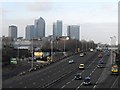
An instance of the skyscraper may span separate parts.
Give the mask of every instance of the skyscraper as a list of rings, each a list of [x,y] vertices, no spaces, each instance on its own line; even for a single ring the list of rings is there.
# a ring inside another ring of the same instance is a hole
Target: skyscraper
[[[58,20],[56,21],[58,22],[53,23],[53,36],[56,37],[61,37],[62,35],[62,21]]]
[[[45,22],[43,18],[41,16],[40,18],[35,20],[35,36],[37,39],[40,38],[45,37]]]
[[[17,26],[12,25],[10,26],[9,27],[9,37],[14,38],[12,39],[17,39]]]
[[[71,37],[69,38],[80,40],[79,38],[80,36],[79,37],[80,33],[80,30],[79,32],[80,26],[78,25],[69,25],[67,28],[67,36]]]
[[[26,28],[26,39],[30,40],[31,39],[35,37],[35,30],[34,25],[27,25]]]

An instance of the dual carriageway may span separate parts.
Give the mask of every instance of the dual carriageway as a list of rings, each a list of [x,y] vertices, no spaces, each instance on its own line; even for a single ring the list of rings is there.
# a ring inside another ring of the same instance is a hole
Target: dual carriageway
[[[103,68],[97,68],[98,62],[101,59],[99,58],[98,57],[99,51],[95,51],[91,52],[87,52],[85,56],[84,57],[80,57],[80,55],[78,54],[71,56],[57,62],[39,70],[22,76],[16,76],[12,78],[8,79],[3,82],[3,88],[45,88],[62,88],[60,89],[67,88],[73,88],[76,90],[77,90],[80,88],[118,88],[118,80],[119,76],[115,75],[111,75],[111,71],[110,56],[109,57],[106,53],[102,52],[103,54],[103,62],[104,60]],[[91,79],[92,85],[86,86],[83,85],[83,80],[86,76],[89,76]],[[81,73],[83,79],[82,80],[75,80],[74,77],[76,73]],[[78,69],[80,63],[82,63],[85,65],[85,69],[83,70],[79,70],[79,67]],[[71,61],[73,58],[74,62],[75,63],[70,64],[68,63],[70,59]]]

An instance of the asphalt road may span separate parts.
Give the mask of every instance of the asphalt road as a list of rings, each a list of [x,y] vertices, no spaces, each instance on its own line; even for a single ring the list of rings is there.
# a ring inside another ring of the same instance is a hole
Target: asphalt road
[[[93,88],[98,81],[101,74],[104,68],[99,68],[97,68],[97,66],[99,58],[97,56],[96,54],[96,56],[90,59],[91,60],[83,61],[80,62],[85,64],[85,70],[81,70],[77,69],[77,71],[76,71],[70,75],[66,78],[63,79],[57,83],[54,84],[49,87],[50,88],[73,88],[77,90],[77,89],[82,88]],[[90,76],[91,78],[92,85],[88,86],[83,86],[83,80],[74,80],[74,77],[76,73],[81,73],[82,74],[82,78],[87,77],[85,76]],[[105,55],[103,58],[104,62],[104,65],[103,65],[105,68],[106,63],[108,59],[108,56]]]
[[[80,57],[79,55],[75,55],[66,59],[59,61],[61,62],[54,63],[54,64],[49,66],[49,67],[44,68],[38,71],[31,73],[28,74],[23,76],[17,76],[9,79],[2,82],[3,86],[3,88],[38,88],[49,83],[54,81],[65,74],[68,74],[70,72],[76,72],[78,69],[79,64],[82,63],[86,63],[86,67],[87,66],[87,62],[92,62],[96,55],[94,54],[97,52],[90,52],[84,57]],[[70,64],[67,62],[70,60],[72,59],[76,62],[72,64]]]
[[[60,89],[67,88],[72,88],[75,90],[77,90],[81,88],[95,88],[93,89],[102,88],[110,88],[110,89],[119,87],[118,83],[119,77],[119,75],[111,75],[110,70],[110,56],[107,56],[104,52],[103,61],[104,61],[103,68],[97,68],[98,61],[101,59],[97,57],[97,56],[99,52],[88,52],[86,56],[82,57],[78,56],[80,55],[75,55],[67,58],[58,62],[52,64],[38,71],[32,72],[23,76],[17,76],[13,78],[11,78],[2,82],[3,86],[3,88],[42,88],[62,88]],[[90,76],[91,78],[92,85],[86,86],[83,85],[83,79],[81,80],[74,80],[74,77],[76,73],[80,73],[82,74],[82,78],[87,77],[85,76]],[[85,69],[80,71],[78,67],[80,63],[84,63],[85,65]],[[68,61],[73,59],[75,62],[76,63],[69,64]]]
[[[19,73],[27,70],[31,68],[31,64],[26,61],[22,61],[19,65],[16,66],[16,64],[13,68],[9,66],[8,68],[7,66],[8,70],[5,70],[6,68],[4,69],[3,67],[2,72],[2,79],[3,81],[10,78],[15,76],[19,74]]]
[[[120,90],[119,79],[120,76],[118,75],[111,75],[111,74],[110,72],[107,78],[106,78],[104,82],[100,83],[97,87],[98,88],[104,88],[117,89],[119,88]]]

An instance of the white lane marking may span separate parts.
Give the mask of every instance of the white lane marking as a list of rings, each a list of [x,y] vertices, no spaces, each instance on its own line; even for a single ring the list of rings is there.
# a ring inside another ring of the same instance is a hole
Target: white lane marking
[[[73,81],[75,79],[73,78],[71,81]]]
[[[79,86],[75,89],[77,90],[81,87]]]
[[[67,85],[64,85],[60,88],[63,88]]]
[[[114,85],[118,79],[119,75],[115,80],[111,87],[109,88],[113,88]]]
[[[96,88],[96,86],[95,84],[93,88]]]
[[[65,84],[68,84],[72,81],[70,81]]]
[[[96,66],[92,72],[91,72],[89,76],[90,76],[94,73],[97,68]]]
[[[78,90],[80,87],[81,86],[83,85],[83,82],[75,89]]]
[[[83,81],[80,85],[81,87],[83,85]]]
[[[88,68],[95,62],[97,58],[95,60],[91,62],[91,64],[86,68]],[[83,81],[76,89],[76,90],[80,88],[80,86],[84,85],[83,84]],[[89,74],[90,77],[95,70],[97,67],[95,67],[95,68],[92,72],[91,74],[90,72],[90,76]]]
[[[95,58],[95,60],[91,62],[87,68],[88,68],[95,62],[97,58]],[[71,83],[74,79],[73,77],[73,79],[65,84],[66,86],[70,81]],[[84,70],[81,72],[81,74],[86,71]],[[79,87],[78,85],[79,88],[83,83],[81,83]]]

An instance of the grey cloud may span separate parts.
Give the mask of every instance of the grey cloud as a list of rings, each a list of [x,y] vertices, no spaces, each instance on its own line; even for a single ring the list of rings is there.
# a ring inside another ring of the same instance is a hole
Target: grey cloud
[[[40,11],[38,12],[43,11],[47,11],[51,10],[53,6],[53,2],[35,2],[33,3],[29,3],[27,7],[27,9],[30,11],[37,12]]]

